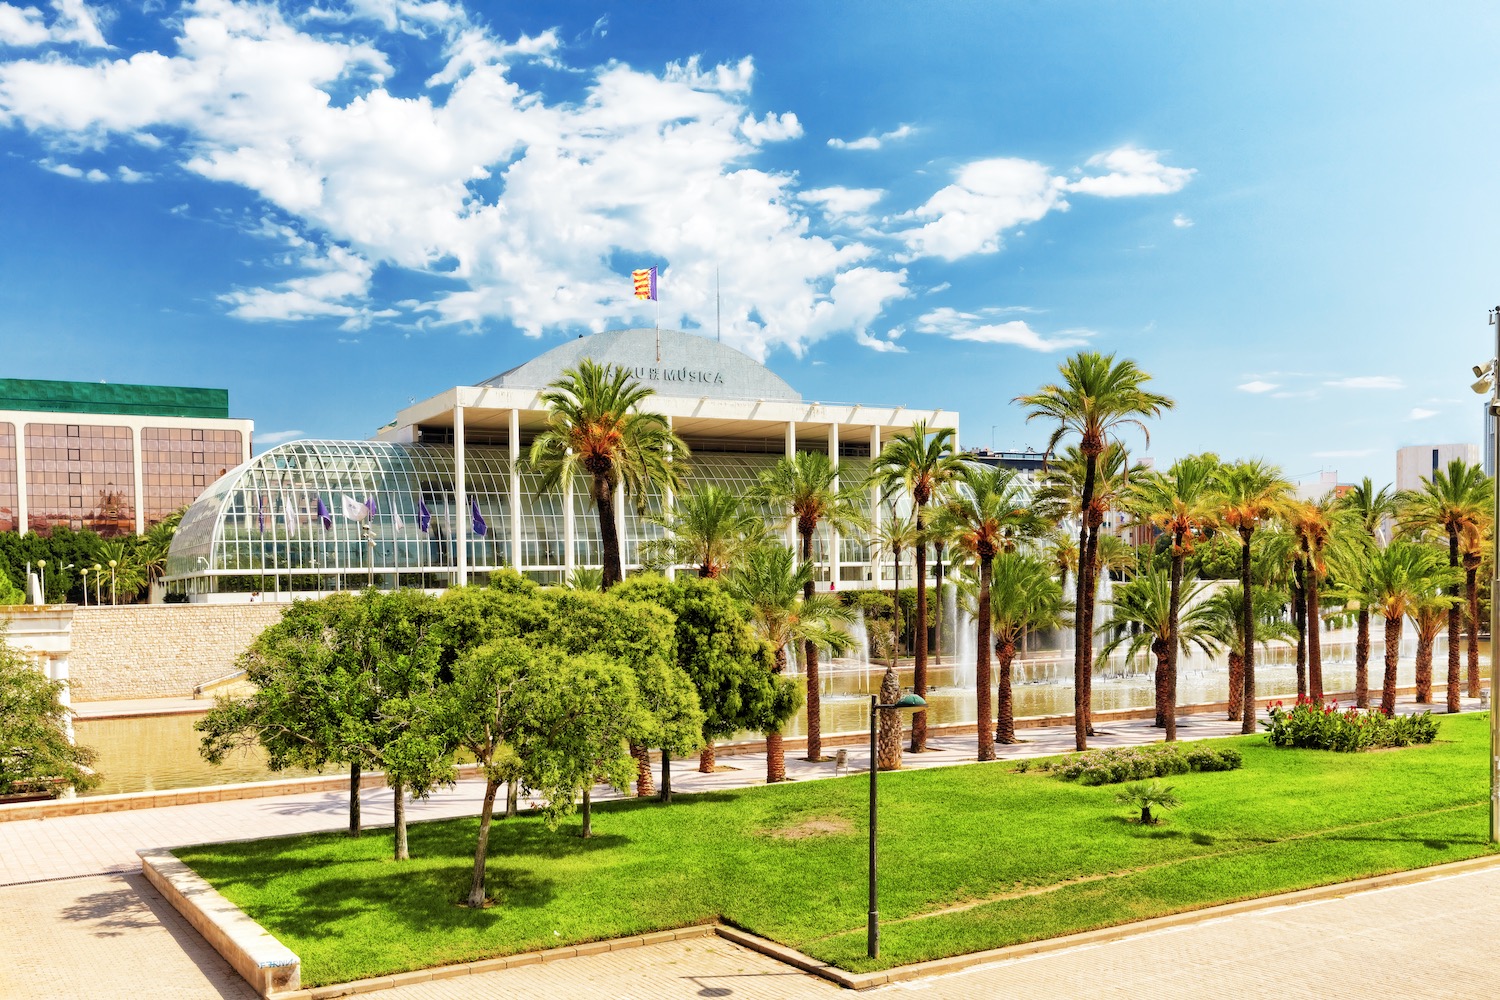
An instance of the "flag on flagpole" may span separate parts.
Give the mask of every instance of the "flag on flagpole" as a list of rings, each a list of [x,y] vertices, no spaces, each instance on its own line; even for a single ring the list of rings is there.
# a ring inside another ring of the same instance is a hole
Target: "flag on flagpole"
[[[429,529],[431,518],[431,514],[425,503],[425,499],[419,497],[418,510],[418,528],[421,533],[427,534]]]
[[[648,269],[640,269],[632,271],[632,278],[635,298],[639,300],[657,300],[657,267],[654,266]]]
[[[318,495],[316,507],[318,519],[321,521],[323,529],[326,531],[332,527],[333,521],[331,512],[324,502],[320,495]]]
[[[282,498],[284,523],[289,536],[298,536],[300,529],[300,519],[291,501],[283,494]]]
[[[343,514],[347,519],[362,523],[369,519],[370,511],[366,505],[345,495],[341,496]]]
[[[392,518],[393,524],[393,528],[397,533],[403,530],[405,526],[405,522],[398,512],[393,510]]]
[[[365,505],[372,520],[378,513],[377,498],[373,495],[367,495]]]
[[[260,535],[264,535],[265,529],[264,496],[257,493],[256,501],[257,507],[257,530]]]
[[[483,538],[487,533],[487,525],[481,514],[476,498],[471,498],[471,512],[473,533]]]

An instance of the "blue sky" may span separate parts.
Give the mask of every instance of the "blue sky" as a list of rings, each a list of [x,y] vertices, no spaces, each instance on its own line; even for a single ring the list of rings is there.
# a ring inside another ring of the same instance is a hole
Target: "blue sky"
[[[225,386],[235,415],[255,419],[260,446],[289,436],[366,437],[408,400],[488,377],[578,332],[651,322],[630,296],[629,268],[661,264],[664,324],[713,333],[713,271],[721,271],[726,340],[764,360],[808,397],[958,409],[966,446],[1039,447],[1047,435],[1008,401],[1050,377],[1065,354],[1082,346],[1133,357],[1179,405],[1153,426],[1150,454],[1163,463],[1192,450],[1270,458],[1292,475],[1392,478],[1399,445],[1480,440],[1481,410],[1467,368],[1493,353],[1484,312],[1500,301],[1496,28],[1494,5],[1105,3],[515,4],[358,0],[299,4],[0,2],[0,234],[0,333],[8,376]]]

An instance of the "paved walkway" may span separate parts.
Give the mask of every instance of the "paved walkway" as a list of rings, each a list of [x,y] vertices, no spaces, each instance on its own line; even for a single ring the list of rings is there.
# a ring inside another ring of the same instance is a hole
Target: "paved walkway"
[[[941,998],[1045,990],[1054,996],[1159,994],[1167,986],[1175,996],[1302,996],[1298,970],[1318,970],[1317,996],[1363,995],[1385,983],[1389,992],[1406,996],[1478,996],[1482,979],[1484,996],[1494,995],[1500,963],[1474,944],[1500,936],[1500,871],[1244,917],[882,989],[886,992],[928,990]],[[340,793],[309,794],[0,824],[0,941],[6,942],[8,972],[0,978],[0,997],[134,996],[148,980],[156,997],[251,997],[252,993],[138,874],[137,849],[343,828],[347,821],[347,799]],[[774,997],[833,996],[837,988],[719,939],[691,941],[412,987],[386,994],[393,1000],[433,997]],[[684,760],[673,765],[674,791],[689,792],[758,784],[764,777],[764,755],[721,756],[729,769],[705,776]],[[478,781],[466,781],[408,809],[412,820],[476,814],[483,789]],[[999,748],[1002,758],[1039,756],[1072,750],[1071,728],[1024,731],[1025,744]],[[952,765],[974,760],[972,737],[941,737],[929,753],[905,757],[908,769]],[[1104,725],[1094,746],[1137,744],[1160,739],[1145,720]],[[1183,739],[1236,733],[1238,727],[1216,716],[1190,716],[1178,724]],[[390,792],[370,789],[361,798],[367,826],[390,823]],[[834,776],[834,765],[787,759],[793,781]],[[849,748],[850,770],[867,767],[867,749]]]

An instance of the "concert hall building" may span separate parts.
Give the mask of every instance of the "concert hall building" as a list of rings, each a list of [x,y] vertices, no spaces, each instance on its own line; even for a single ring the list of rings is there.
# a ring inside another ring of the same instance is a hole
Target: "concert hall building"
[[[523,461],[532,440],[546,425],[541,391],[585,358],[624,369],[656,393],[646,401],[690,447],[687,483],[713,483],[743,495],[780,457],[805,449],[835,455],[846,474],[862,478],[882,443],[919,420],[958,432],[958,413],[902,406],[807,401],[781,377],[733,348],[700,335],[648,328],[605,332],[574,339],[478,384],[459,386],[405,408],[369,441],[308,440],[281,444],[235,467],[211,485],[185,515],[171,550],[166,577],[169,589],[197,602],[272,599],[367,586],[439,588],[481,579],[500,568],[513,568],[542,583],[562,583],[574,569],[602,564],[596,511],[581,480],[568,494],[540,492],[540,475]],[[891,576],[890,560],[872,562],[865,538],[840,538],[824,529],[817,543],[823,581],[840,589],[871,587]],[[618,503],[618,525],[627,572],[642,566],[642,546],[664,533],[628,503]],[[672,496],[648,497],[648,507],[659,511]],[[873,519],[889,516],[871,496]]]

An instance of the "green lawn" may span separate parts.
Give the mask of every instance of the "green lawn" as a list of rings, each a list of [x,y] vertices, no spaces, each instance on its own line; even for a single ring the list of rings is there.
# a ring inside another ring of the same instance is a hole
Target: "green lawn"
[[[1355,755],[1270,748],[1261,735],[1228,740],[1244,753],[1243,770],[1168,778],[1184,802],[1159,827],[1140,828],[1113,799],[1118,787],[1089,788],[996,764],[888,774],[881,777],[881,961],[864,959],[867,777],[679,797],[671,807],[628,801],[596,806],[593,840],[580,841],[576,817],[552,833],[534,816],[496,823],[490,840],[490,886],[498,904],[481,912],[458,906],[468,887],[476,818],[413,825],[410,863],[392,863],[388,830],[353,841],[332,833],[200,847],[176,853],[303,958],[303,983],[316,985],[722,919],[852,970],[865,971],[1042,938],[1225,902],[1486,854],[1488,719],[1482,714],[1445,718],[1435,745]]]

